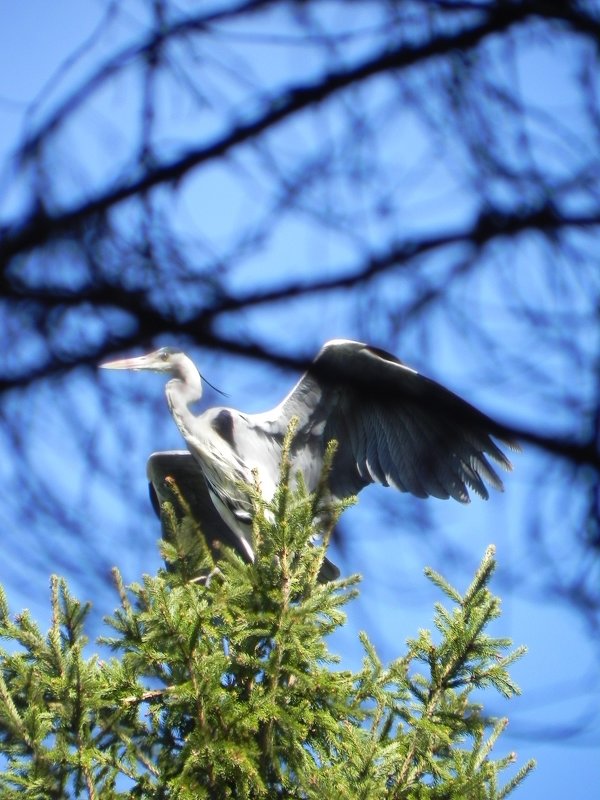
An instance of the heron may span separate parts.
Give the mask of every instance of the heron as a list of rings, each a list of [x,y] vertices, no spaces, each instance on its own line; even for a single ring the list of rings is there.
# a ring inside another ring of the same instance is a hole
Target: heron
[[[165,391],[170,412],[190,452],[157,453],[149,458],[148,475],[160,502],[165,475],[181,476],[202,517],[207,513],[207,496],[218,513],[211,521],[221,520],[221,540],[233,545],[247,561],[254,560],[251,531],[253,507],[250,495],[243,487],[254,485],[257,473],[261,492],[267,502],[272,499],[279,479],[283,442],[293,417],[298,423],[290,450],[291,475],[301,474],[308,492],[315,492],[321,478],[328,442],[336,440],[337,448],[326,483],[331,501],[345,500],[373,482],[421,497],[452,498],[462,504],[470,501],[469,489],[488,500],[488,485],[502,492],[504,485],[491,461],[508,471],[513,466],[496,441],[513,450],[520,450],[509,430],[440,384],[428,378],[384,350],[353,340],[335,339],[325,343],[310,366],[287,395],[272,411],[248,414],[229,407],[213,407],[197,415],[190,407],[202,398],[202,376],[192,361],[183,351],[166,346],[146,355],[102,363],[104,369],[155,371],[169,376]],[[336,566],[325,561],[325,580],[339,573]]]

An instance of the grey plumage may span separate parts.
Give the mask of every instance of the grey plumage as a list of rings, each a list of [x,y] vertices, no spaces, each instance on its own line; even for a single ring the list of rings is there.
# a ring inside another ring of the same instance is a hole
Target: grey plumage
[[[403,364],[391,354],[358,342],[335,339],[325,344],[309,369],[279,405],[263,414],[245,414],[234,409],[213,408],[195,417],[188,406],[201,397],[201,377],[190,359],[180,351],[164,348],[146,356],[112,362],[101,366],[119,369],[150,369],[172,375],[165,389],[170,409],[191,453],[190,462],[198,466],[207,484],[197,480],[199,497],[206,489],[227,529],[237,538],[237,549],[251,558],[250,539],[251,503],[238,483],[253,483],[252,470],[257,469],[263,496],[271,500],[278,479],[282,444],[292,417],[298,417],[298,426],[291,450],[292,474],[302,473],[308,490],[316,490],[328,441],[335,439],[339,443],[327,485],[333,498],[341,499],[356,493],[373,481],[421,497],[453,498],[462,503],[469,502],[469,488],[487,500],[486,483],[501,491],[504,486],[490,461],[508,470],[512,466],[492,437],[513,449],[519,449],[507,430],[458,396]],[[160,470],[169,471],[169,455],[163,453]],[[184,463],[179,453],[172,469]],[[184,468],[189,479],[190,466]]]

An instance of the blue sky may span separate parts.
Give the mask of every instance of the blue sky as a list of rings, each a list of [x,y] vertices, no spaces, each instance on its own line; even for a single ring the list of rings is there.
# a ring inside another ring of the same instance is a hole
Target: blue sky
[[[514,797],[560,798],[568,792],[584,794],[600,779],[598,727],[584,738],[546,741],[548,731],[579,721],[598,708],[597,651],[580,619],[558,602],[541,602],[532,589],[519,592],[519,582],[536,562],[520,534],[519,523],[540,473],[536,452],[515,455],[515,472],[506,478],[507,493],[469,505],[429,502],[424,510],[411,499],[372,487],[347,515],[348,544],[340,561],[345,572],[364,572],[361,597],[348,609],[350,625],[331,642],[348,664],[358,664],[357,630],[366,629],[384,658],[394,658],[419,626],[428,626],[435,594],[419,576],[428,564],[463,588],[489,542],[495,542],[500,566],[496,588],[503,598],[503,615],[495,630],[529,646],[529,654],[512,670],[524,693],[507,707],[490,697],[491,708],[512,719],[496,755],[517,749],[520,763],[535,756],[539,767]],[[30,461],[48,464],[49,477],[38,489],[61,498],[67,508],[85,508],[91,535],[105,538],[104,562],[88,567],[102,572],[116,560],[131,581],[160,564],[153,540],[139,533],[157,528],[145,498],[145,460],[153,450],[183,447],[163,401],[161,378],[143,375],[95,375],[81,369],[65,379],[7,400],[8,414],[37,419],[28,429]],[[67,57],[93,32],[104,6],[90,0],[49,3],[39,0],[17,4],[0,1],[0,218],[12,217],[23,195],[6,161],[23,128],[27,111]],[[381,220],[369,207],[368,175],[357,188],[340,177],[332,196],[337,214],[365,221],[360,231],[317,226],[308,203],[304,215],[289,215],[268,238],[268,246],[240,260],[228,279],[235,290],[328,273],[353,262],[357,247],[378,244]],[[327,339],[345,336],[390,346],[389,318],[370,314],[375,294],[408,303],[411,289],[400,274],[382,278],[351,301],[343,291],[225,321],[229,334],[277,343],[284,350],[310,355]],[[491,380],[494,367],[485,361],[485,350],[467,331],[461,339],[442,312],[433,312],[426,324],[409,327],[392,337],[398,356],[506,421],[540,422],[537,408],[515,375]],[[258,231],[267,226],[278,206],[251,156],[241,155],[234,174],[230,167],[215,167],[161,199],[198,255],[199,272],[210,253],[226,254],[238,227],[252,218]],[[378,186],[378,194],[392,196],[400,230],[418,231],[435,221],[442,227],[458,224],[469,212],[470,198],[460,192],[452,168],[424,136],[418,120],[406,114],[400,144],[381,133],[383,155],[393,166],[399,150],[411,153],[402,176],[390,169],[388,185]],[[99,97],[57,149],[56,164],[63,178],[58,197],[70,198],[121,169],[134,131],[139,87],[133,74]],[[77,564],[86,557],[85,543],[65,541],[61,530],[44,530],[58,545],[56,565],[20,544],[18,505],[6,499],[0,518],[15,549],[7,548],[0,579],[9,585],[14,610],[27,606],[44,619],[47,592],[32,589],[45,583],[44,569],[66,573],[77,592]],[[478,320],[488,336],[502,339],[518,370],[527,349],[539,347],[543,358],[550,359],[557,384],[567,383],[571,365],[543,345],[544,331],[521,330],[504,309],[508,267],[498,255],[497,270],[460,281],[452,291],[465,308],[487,309],[488,318]],[[297,377],[258,364],[192,349],[209,380],[232,395],[226,403],[249,412],[274,407]],[[53,90],[55,98],[85,75],[92,64],[118,40],[129,41],[144,10],[132,3],[112,30],[110,42],[100,38]],[[558,106],[568,107],[569,84],[554,63],[543,53],[532,53],[524,74],[527,91],[538,94],[541,103],[550,83]],[[541,299],[541,273],[525,248],[514,256],[522,267],[509,277],[516,298],[531,296],[553,310],[558,302],[551,290]],[[323,119],[288,127],[274,137],[281,160],[293,160],[300,149],[319,146]],[[164,152],[193,134],[194,114],[178,107],[167,92],[164,103],[173,105],[163,137]],[[253,44],[255,79],[266,77],[274,66],[292,73],[302,56],[293,52],[264,50]],[[548,493],[543,523],[555,525],[557,549],[569,547],[563,535],[577,509],[559,510],[560,494]],[[400,545],[395,527],[421,513],[443,533],[444,549],[431,535],[405,534]],[[104,463],[114,452],[114,470],[103,476],[86,472],[79,456],[83,447]],[[111,611],[113,602],[106,590],[95,617]],[[3,486],[10,485],[10,459],[2,459]],[[53,402],[58,391],[68,397],[69,413]],[[385,103],[375,95],[364,99],[375,112]],[[329,121],[333,148],[338,121],[333,110]],[[312,199],[316,206],[328,203],[320,186]],[[210,57],[219,58],[219,44],[216,40]],[[212,90],[226,90],[224,77]],[[94,336],[91,318],[84,335]],[[207,391],[209,403],[223,402]],[[43,105],[32,117],[39,120]]]

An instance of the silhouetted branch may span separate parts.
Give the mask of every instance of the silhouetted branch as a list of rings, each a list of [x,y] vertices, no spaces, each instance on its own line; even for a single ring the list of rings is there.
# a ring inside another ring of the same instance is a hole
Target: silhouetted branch
[[[276,98],[267,98],[267,109],[259,111],[252,119],[232,125],[229,131],[216,137],[213,142],[192,150],[184,155],[150,169],[141,177],[118,185],[94,198],[55,214],[39,206],[17,226],[0,231],[0,267],[5,268],[13,257],[66,235],[76,236],[82,233],[81,226],[126,200],[139,196],[158,186],[177,182],[192,170],[215,159],[224,157],[237,146],[252,140],[298,112],[318,104],[337,92],[380,74],[393,72],[457,50],[466,51],[477,46],[489,35],[496,35],[540,13],[542,3],[494,4],[482,23],[466,26],[462,31],[439,35],[424,43],[413,45],[403,44],[372,56],[352,67],[333,71],[306,84],[287,88]],[[62,118],[71,112],[96,85],[104,82],[121,66],[120,57],[92,79],[91,85],[80,89],[53,119],[26,146],[26,152],[37,151],[43,138],[56,128]],[[126,60],[137,58],[159,45],[157,40],[135,48],[127,53]],[[558,16],[574,25],[579,16],[563,13]],[[206,23],[195,20],[191,24],[195,28]],[[191,23],[182,23],[186,31]]]

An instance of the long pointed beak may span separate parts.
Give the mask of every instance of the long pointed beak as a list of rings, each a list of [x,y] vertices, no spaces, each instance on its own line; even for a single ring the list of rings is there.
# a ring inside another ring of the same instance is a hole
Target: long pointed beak
[[[155,353],[143,356],[131,358],[121,359],[100,364],[99,367],[107,369],[130,370],[135,370],[154,369],[156,365],[155,360]]]

